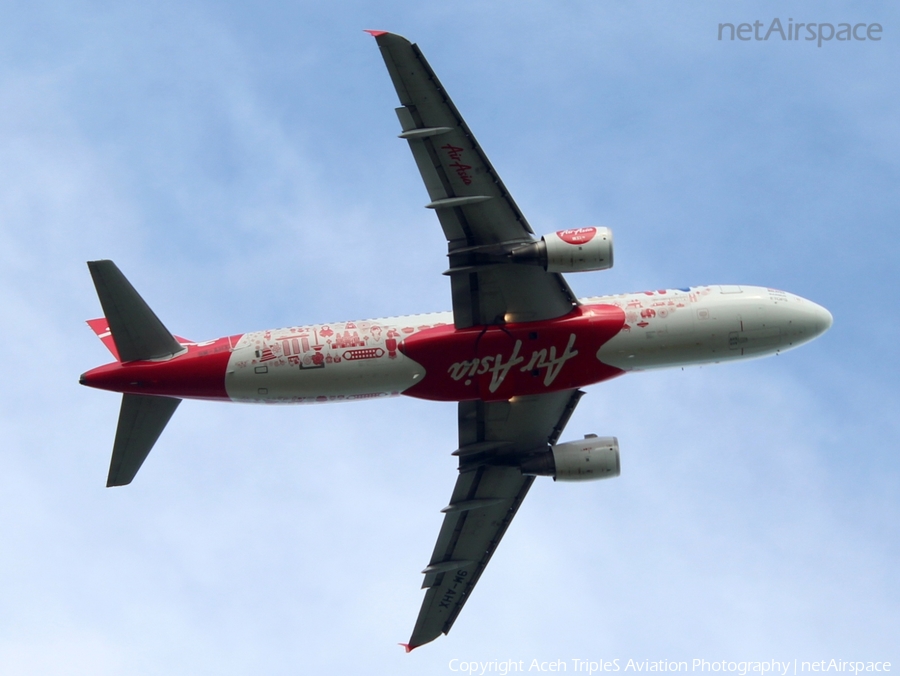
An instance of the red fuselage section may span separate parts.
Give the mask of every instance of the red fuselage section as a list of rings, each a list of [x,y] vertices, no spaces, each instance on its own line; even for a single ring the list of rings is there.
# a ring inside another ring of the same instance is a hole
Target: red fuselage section
[[[547,321],[472,328],[457,330],[452,326],[437,327],[416,333],[401,344],[400,349],[408,357],[425,367],[427,376],[403,394],[430,400],[457,401],[477,399],[488,401],[507,400],[513,397],[578,388],[609,379],[623,373],[621,369],[601,363],[596,355],[600,347],[620,331],[625,323],[625,314],[620,308],[610,305],[577,307],[566,317]]]
[[[430,400],[455,401],[479,399],[491,401],[587,386],[616,376],[623,370],[600,361],[596,355],[601,346],[622,330],[626,315],[619,306],[599,305],[580,306],[564,317],[546,321],[461,329],[443,320],[414,328],[377,321],[349,323],[339,331],[327,326],[301,327],[227,337],[201,344],[185,343],[184,351],[168,359],[108,364],[85,373],[80,381],[85,385],[119,392],[187,398],[298,403],[403,394]]]

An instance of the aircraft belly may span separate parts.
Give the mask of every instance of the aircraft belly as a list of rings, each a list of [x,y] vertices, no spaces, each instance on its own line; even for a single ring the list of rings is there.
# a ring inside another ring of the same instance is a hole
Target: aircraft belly
[[[438,401],[502,401],[517,397],[579,388],[618,376],[623,371],[595,359],[599,347],[623,329],[624,313],[614,305],[592,304],[577,307],[564,317],[544,321],[473,327],[458,330],[451,326],[438,327],[413,334],[400,345],[401,352],[426,367],[427,376],[404,393],[410,396]]]
[[[304,369],[288,364],[273,364],[229,371],[226,376],[225,387],[232,401],[270,403],[319,403],[400,395],[426,373],[422,367],[409,359],[402,358],[396,362],[391,363],[372,361],[363,364],[353,363],[334,364],[316,369]]]
[[[372,321],[323,325],[245,334],[232,353],[225,375],[225,388],[232,401],[268,403],[318,403],[382,397],[398,395],[424,377],[425,369],[396,349],[401,339],[403,327],[384,326]]]

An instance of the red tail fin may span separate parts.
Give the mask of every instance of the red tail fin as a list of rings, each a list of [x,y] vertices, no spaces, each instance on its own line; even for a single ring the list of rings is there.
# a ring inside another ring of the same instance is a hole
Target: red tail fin
[[[117,361],[121,361],[106,318],[90,319],[86,322],[110,351]],[[189,344],[193,342],[183,337],[175,335],[175,339],[181,344]]]
[[[100,318],[88,320],[86,322],[109,350],[117,361],[121,361],[106,318]]]

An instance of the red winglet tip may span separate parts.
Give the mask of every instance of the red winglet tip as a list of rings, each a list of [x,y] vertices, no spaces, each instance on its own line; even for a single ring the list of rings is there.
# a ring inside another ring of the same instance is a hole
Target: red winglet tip
[[[388,33],[388,31],[374,30],[368,29],[364,29],[364,32],[368,33],[374,37],[376,37],[376,38],[380,36]],[[402,644],[400,645],[404,645],[406,644]]]
[[[406,654],[412,651],[417,646],[413,646],[409,644],[403,643],[399,643],[398,645],[402,646],[405,650]]]

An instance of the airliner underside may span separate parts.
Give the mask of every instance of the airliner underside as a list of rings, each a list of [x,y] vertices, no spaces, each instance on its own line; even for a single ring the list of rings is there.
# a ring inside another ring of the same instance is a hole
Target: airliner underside
[[[425,644],[450,629],[537,475],[564,482],[618,477],[620,462],[617,438],[587,435],[580,441],[558,443],[564,428],[586,387],[632,371],[726,361],[777,354],[811,340],[831,327],[832,317],[823,307],[787,292],[752,286],[706,286],[576,299],[561,273],[608,269],[613,264],[613,233],[604,227],[579,227],[537,238],[416,45],[390,32],[368,31],[376,38],[401,104],[397,110],[402,138],[408,142],[447,241],[452,312],[293,327],[233,335],[197,344],[170,333],[111,260],[88,263],[105,316],[88,322],[116,359],[81,376],[81,384],[124,394],[107,486],[130,484],[182,398],[273,404],[326,403],[405,395],[429,400],[458,402],[459,474],[422,584],[427,593],[406,650]]]

